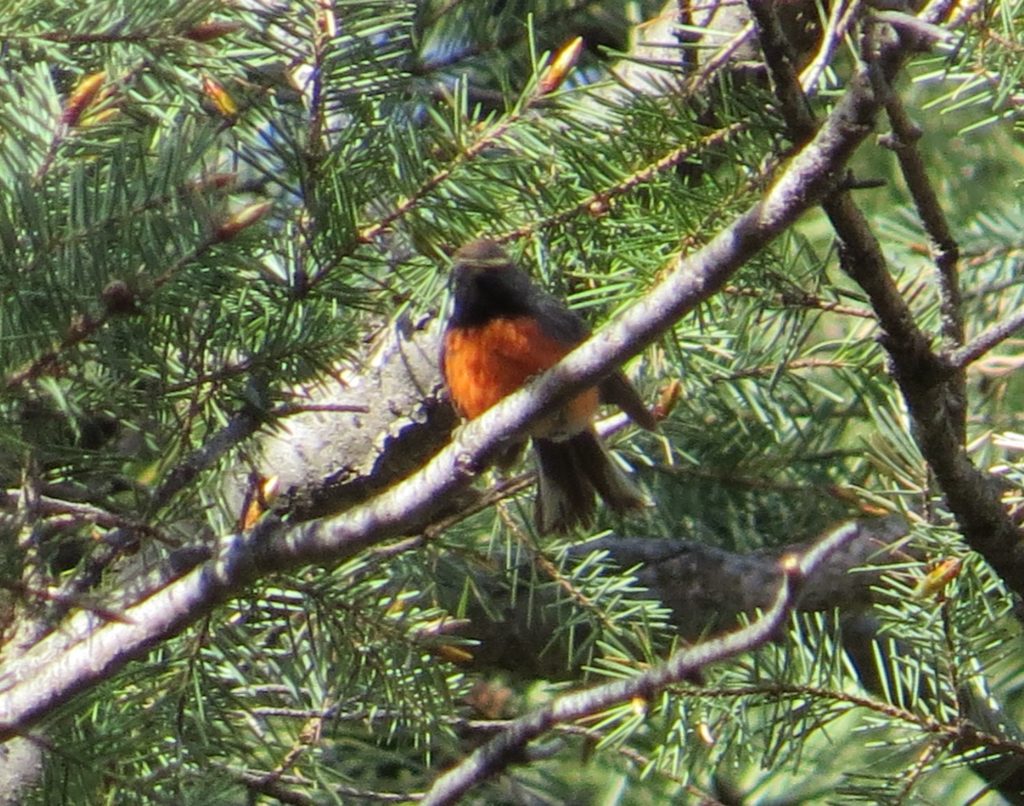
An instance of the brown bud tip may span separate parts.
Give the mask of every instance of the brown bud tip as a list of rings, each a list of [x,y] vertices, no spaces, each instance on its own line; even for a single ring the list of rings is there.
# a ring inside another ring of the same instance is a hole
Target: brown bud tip
[[[220,241],[232,240],[240,232],[260,220],[272,208],[272,202],[264,201],[249,205],[231,216],[217,228],[215,240]]]
[[[88,106],[95,100],[106,79],[106,71],[99,71],[83,77],[69,96],[62,114],[62,122],[68,126],[74,126]]]
[[[538,83],[538,95],[545,95],[553,92],[561,86],[568,74],[575,65],[582,51],[584,44],[583,38],[578,36],[561,48],[555,55],[551,63],[542,75]]]
[[[668,417],[678,403],[681,397],[683,388],[681,381],[677,379],[673,379],[660,390],[654,412],[655,418],[660,421]]]
[[[329,39],[333,39],[337,37],[338,32],[336,15],[331,3],[327,2],[323,2],[317,18],[317,24],[322,34]]]
[[[207,42],[229,34],[233,33],[241,28],[241,23],[237,22],[218,20],[209,20],[197,24],[183,33],[183,37],[198,42]]]
[[[196,190],[229,190],[233,188],[238,180],[238,174],[233,172],[220,172],[207,174],[196,180],[189,185]]]
[[[255,481],[255,487],[245,508],[240,521],[241,530],[246,531],[252,528],[257,523],[264,513],[268,511],[277,497],[279,489],[279,478],[275,475],[267,477],[260,476]]]

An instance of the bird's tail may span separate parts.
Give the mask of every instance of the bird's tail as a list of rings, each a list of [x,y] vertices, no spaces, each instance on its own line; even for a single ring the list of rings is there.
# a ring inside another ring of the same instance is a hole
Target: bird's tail
[[[538,488],[535,512],[535,524],[540,533],[568,531],[576,525],[589,525],[593,520],[595,504],[594,491],[614,510],[620,512],[645,506],[647,502],[642,492],[614,462],[591,427],[564,441],[534,439],[533,444],[538,470]]]

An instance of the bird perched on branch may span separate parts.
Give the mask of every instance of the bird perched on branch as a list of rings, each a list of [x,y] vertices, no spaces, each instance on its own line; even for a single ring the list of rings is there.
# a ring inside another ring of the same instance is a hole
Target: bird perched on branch
[[[445,329],[441,364],[451,400],[463,417],[473,419],[522,386],[530,378],[551,367],[590,335],[584,321],[551,295],[537,287],[495,242],[481,238],[462,247],[455,253],[451,283],[454,307]],[[592,522],[596,492],[613,510],[622,511],[643,506],[646,500],[640,490],[611,459],[594,430],[593,420],[600,402],[615,403],[642,427],[653,431],[657,422],[623,372],[617,371],[540,420],[530,432],[539,475],[535,519],[539,532],[563,531]]]

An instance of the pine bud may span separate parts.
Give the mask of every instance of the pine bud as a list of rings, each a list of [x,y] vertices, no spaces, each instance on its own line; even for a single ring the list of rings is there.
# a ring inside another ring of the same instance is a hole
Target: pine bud
[[[260,476],[255,480],[254,489],[250,491],[250,496],[240,520],[241,531],[246,531],[252,528],[257,523],[264,513],[268,511],[278,495],[280,485],[278,476],[272,475],[267,477]]]
[[[610,211],[611,205],[608,199],[603,197],[598,197],[589,203],[587,210],[589,215],[594,218],[599,218],[604,216]]]
[[[62,115],[62,122],[69,127],[74,126],[79,120],[86,108],[94,102],[106,78],[105,70],[87,75],[81,79],[67,100]]]
[[[232,97],[222,85],[208,75],[203,78],[203,88],[204,92],[211,102],[218,113],[227,119],[232,120],[236,118],[239,110],[237,105]]]
[[[673,379],[659,391],[658,399],[654,409],[654,415],[656,419],[661,420],[667,418],[674,409],[681,397],[683,389],[681,381],[677,379]]]
[[[221,242],[230,240],[237,236],[239,232],[259,221],[272,207],[272,202],[264,201],[249,205],[232,215],[217,228],[215,234],[215,240]]]
[[[583,49],[584,41],[581,37],[576,37],[560,49],[553,59],[550,65],[543,73],[538,83],[538,95],[546,95],[556,90],[564,81],[568,74],[575,65]]]
[[[183,33],[184,38],[197,42],[207,42],[229,34],[233,33],[241,28],[241,23],[232,21],[216,20],[209,20],[197,24]]]
[[[113,279],[105,286],[101,293],[101,299],[107,314],[111,316],[135,314],[139,312],[136,296],[125,281],[120,279]]]
[[[954,557],[945,559],[939,563],[924,577],[916,585],[914,592],[915,598],[931,598],[942,594],[947,585],[960,574],[964,562],[959,558]]]
[[[191,182],[189,186],[197,190],[229,190],[233,188],[238,181],[238,174],[233,172],[215,172],[203,176],[195,181]]]

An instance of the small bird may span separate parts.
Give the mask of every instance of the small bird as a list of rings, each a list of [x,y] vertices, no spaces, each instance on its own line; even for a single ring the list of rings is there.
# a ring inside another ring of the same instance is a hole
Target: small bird
[[[494,241],[479,238],[455,252],[451,281],[453,308],[444,333],[441,364],[450,397],[457,410],[468,419],[476,418],[536,375],[547,370],[590,335],[586,323],[554,297],[537,287]],[[644,506],[646,500],[638,488],[610,458],[593,428],[593,420],[600,402],[615,403],[639,425],[651,431],[658,424],[640,396],[620,370],[542,419],[530,432],[539,475],[534,524],[541,533],[562,532],[593,522],[595,491],[616,512]]]

